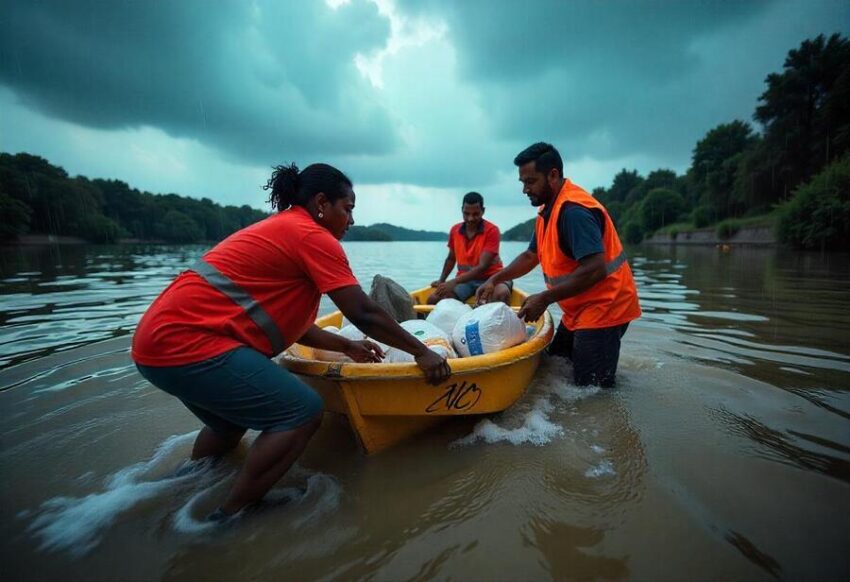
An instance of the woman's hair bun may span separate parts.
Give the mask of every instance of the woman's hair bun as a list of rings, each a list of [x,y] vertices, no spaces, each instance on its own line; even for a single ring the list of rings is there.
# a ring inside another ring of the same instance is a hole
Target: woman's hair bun
[[[282,165],[276,166],[270,178],[264,187],[264,190],[271,190],[268,201],[276,210],[281,211],[287,209],[295,203],[298,187],[299,170],[295,162],[288,165]]]

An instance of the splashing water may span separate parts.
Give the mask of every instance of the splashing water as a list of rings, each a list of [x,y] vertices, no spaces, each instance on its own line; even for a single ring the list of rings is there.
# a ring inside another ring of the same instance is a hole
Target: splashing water
[[[187,434],[171,436],[158,447],[151,459],[122,469],[108,478],[104,491],[79,498],[59,496],[42,503],[40,514],[29,525],[28,530],[41,539],[41,548],[49,550],[67,550],[77,556],[87,553],[99,544],[101,533],[118,519],[120,515],[143,501],[171,491],[175,486],[197,478],[203,474],[206,482],[215,477],[210,470],[210,462],[183,462],[173,474],[164,477],[151,479],[169,463],[169,457],[197,436],[197,430]]]

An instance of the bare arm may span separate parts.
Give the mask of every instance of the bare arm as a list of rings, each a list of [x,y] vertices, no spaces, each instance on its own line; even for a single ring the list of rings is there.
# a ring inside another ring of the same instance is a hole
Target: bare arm
[[[344,352],[347,347],[350,340],[341,336],[324,330],[313,324],[308,330],[298,341],[298,343],[307,346],[331,351]]]
[[[450,248],[447,256],[444,262],[444,265],[439,279],[431,283],[431,287],[436,287],[440,284],[446,281],[448,277],[453,269],[456,263],[456,258],[454,252],[454,250]]]
[[[328,295],[350,321],[359,329],[374,339],[412,354],[430,382],[437,384],[448,378],[451,372],[446,360],[431,350],[405,330],[365,293],[359,285],[353,285],[330,291]]]
[[[375,362],[380,362],[385,355],[379,346],[370,340],[353,341],[333,333],[328,332],[313,324],[304,335],[298,340],[300,344],[325,350],[344,353],[356,362],[364,363]]]
[[[509,265],[497,273],[490,277],[489,281],[495,284],[515,279],[523,276],[535,268],[539,263],[537,254],[526,249],[524,252],[519,254]]]
[[[480,286],[476,292],[476,301],[478,305],[489,302],[496,287],[499,283],[520,277],[531,271],[539,262],[538,258],[536,253],[527,250],[520,254],[505,268],[491,276],[485,283]]]
[[[479,280],[491,265],[496,257],[496,254],[490,251],[483,251],[480,257],[478,265],[466,272],[453,279],[451,282],[455,284],[455,285],[471,281]]]

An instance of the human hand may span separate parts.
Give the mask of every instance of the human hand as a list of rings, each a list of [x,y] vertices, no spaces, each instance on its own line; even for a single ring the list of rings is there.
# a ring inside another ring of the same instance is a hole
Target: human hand
[[[381,362],[385,355],[381,348],[376,344],[369,340],[361,340],[357,341],[350,341],[348,347],[343,353],[356,362],[361,363],[376,363]]]
[[[438,285],[436,292],[440,298],[450,298],[454,297],[454,290],[457,284],[456,282],[452,281],[447,281]]]
[[[517,314],[519,318],[527,322],[532,322],[537,320],[542,316],[549,304],[543,292],[531,295],[526,298]]]
[[[426,348],[420,353],[414,357],[417,364],[424,373],[429,384],[437,385],[448,379],[451,374],[451,369],[446,359],[430,349]]]
[[[443,281],[437,280],[435,280],[430,283],[430,287],[435,288],[440,286],[442,282]]]
[[[489,302],[495,289],[495,285],[489,279],[476,289],[476,306],[485,304]]]

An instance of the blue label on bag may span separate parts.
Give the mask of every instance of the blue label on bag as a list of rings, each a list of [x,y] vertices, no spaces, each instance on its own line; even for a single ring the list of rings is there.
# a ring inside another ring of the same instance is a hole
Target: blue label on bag
[[[484,353],[479,330],[479,323],[476,321],[467,324],[465,331],[466,342],[468,346],[471,355],[481,355]]]

